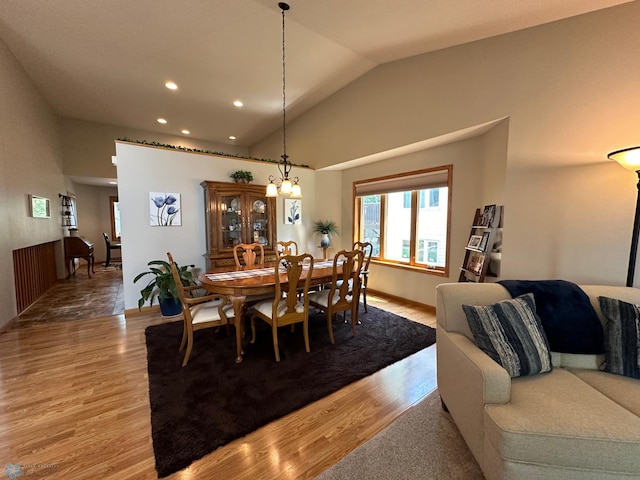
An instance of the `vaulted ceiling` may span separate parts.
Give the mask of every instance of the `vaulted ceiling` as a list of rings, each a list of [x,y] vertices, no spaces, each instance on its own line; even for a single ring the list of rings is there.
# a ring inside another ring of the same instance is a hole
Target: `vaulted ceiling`
[[[277,0],[83,0],[2,0],[0,11],[0,35],[57,113],[62,116],[177,135],[186,128],[193,138],[248,147],[282,125],[282,16]],[[286,70],[287,120],[292,119],[378,65],[398,59],[493,36],[624,3],[629,0],[548,0],[526,1],[502,0],[290,0],[286,20]],[[176,82],[178,90],[169,90],[164,86],[167,81]],[[239,99],[245,104],[240,109],[232,104]],[[158,117],[168,120],[166,124],[157,123]]]

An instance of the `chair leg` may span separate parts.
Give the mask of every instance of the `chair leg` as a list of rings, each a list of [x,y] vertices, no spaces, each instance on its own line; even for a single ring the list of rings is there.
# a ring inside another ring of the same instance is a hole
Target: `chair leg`
[[[274,319],[274,321],[272,325],[272,333],[273,345],[275,354],[276,362],[280,362],[279,347],[278,342],[277,323]]]
[[[185,348],[185,346],[187,339],[188,334],[187,331],[187,327],[186,322],[187,321],[183,322],[183,334],[181,342],[179,349],[179,353],[180,352]]]
[[[106,260],[105,267],[108,267],[110,263],[110,248],[107,248],[106,256]]]
[[[354,337],[356,334],[356,326],[358,322],[358,317],[357,313],[359,308],[358,302],[354,303],[351,312],[351,317],[352,331]],[[345,318],[346,316],[346,310],[345,312]]]
[[[368,312],[367,305],[367,297],[366,288],[362,290],[363,294],[363,298],[365,314],[366,313]]]
[[[252,337],[250,341],[251,344],[254,344],[256,339],[256,335],[255,318],[253,315],[251,318],[251,325]],[[243,336],[244,338],[244,334],[243,332]]]
[[[189,333],[187,343],[187,347],[184,359],[181,367],[185,367],[187,364],[191,354],[193,346],[193,331],[190,330]]]
[[[310,351],[309,337],[308,330],[308,319],[303,322],[303,333],[305,344],[306,352],[309,353]]]
[[[332,326],[333,320],[333,313],[329,311],[327,311],[327,322],[329,335],[330,341],[333,345],[335,342],[333,330],[333,324]]]

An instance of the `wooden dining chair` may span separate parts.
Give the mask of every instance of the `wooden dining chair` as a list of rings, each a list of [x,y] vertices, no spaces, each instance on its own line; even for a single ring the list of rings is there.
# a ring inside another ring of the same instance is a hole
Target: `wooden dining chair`
[[[243,266],[239,258],[242,258],[244,265],[251,266],[257,264],[264,264],[264,250],[263,246],[257,243],[253,243],[251,244],[236,244],[233,249],[234,259],[237,267]],[[255,254],[257,250],[259,254]]]
[[[278,241],[276,245],[277,248],[278,256],[291,255],[297,256],[299,251],[297,243],[294,241]]]
[[[275,279],[275,299],[264,301],[254,305],[254,312],[251,318],[252,339],[251,344],[255,343],[256,335],[255,321],[259,317],[271,326],[272,337],[276,361],[280,362],[280,357],[278,341],[278,327],[303,323],[303,333],[306,352],[310,352],[308,329],[308,322],[309,304],[308,291],[313,270],[313,257],[309,253],[297,256],[291,255],[281,256],[274,269]],[[304,270],[308,270],[301,289],[299,283]],[[297,295],[301,291],[302,295]]]
[[[328,330],[331,343],[335,343],[333,331],[333,318],[337,312],[346,312],[351,311],[351,319],[353,335],[356,334],[357,313],[359,300],[360,278],[363,261],[363,252],[357,248],[351,251],[342,250],[335,254],[333,261],[332,282],[321,291],[308,294],[310,305],[326,312]],[[354,280],[350,286],[350,279]]]
[[[363,265],[360,276],[361,283],[360,286],[360,291],[363,298],[364,308],[365,312],[368,312],[367,305],[367,288],[369,271],[369,267],[372,255],[373,245],[369,242],[365,242],[355,241],[353,247],[355,249],[360,249],[363,253]]]
[[[181,281],[177,266],[170,252],[166,252],[168,257],[171,270],[177,289],[182,306],[182,311],[184,320],[183,333],[179,351],[183,351],[186,344],[186,352],[182,363],[182,367],[186,367],[193,348],[194,336],[195,331],[207,328],[216,327],[229,324],[229,319],[234,319],[234,311],[232,306],[225,297],[217,295],[192,296],[194,291],[203,288],[197,285],[191,286],[184,286]]]
[[[121,255],[121,243],[112,242],[109,236],[106,232],[103,232],[103,236],[105,241],[106,253],[106,261],[104,266],[107,267],[110,265],[111,259],[111,251],[113,250],[117,252],[117,257],[120,262],[122,258]]]

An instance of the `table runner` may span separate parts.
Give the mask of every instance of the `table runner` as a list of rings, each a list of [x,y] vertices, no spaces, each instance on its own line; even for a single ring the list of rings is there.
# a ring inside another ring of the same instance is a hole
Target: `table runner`
[[[259,268],[248,270],[231,271],[219,273],[208,273],[204,275],[211,281],[232,280],[236,279],[260,276],[272,275],[274,271],[273,267],[268,268]],[[333,260],[327,260],[314,263],[314,268],[320,268],[331,267],[333,264]],[[308,270],[308,263],[303,267]]]

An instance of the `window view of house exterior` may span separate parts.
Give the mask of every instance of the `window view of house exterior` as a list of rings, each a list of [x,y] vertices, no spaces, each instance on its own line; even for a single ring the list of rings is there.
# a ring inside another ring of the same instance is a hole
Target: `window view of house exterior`
[[[360,195],[356,194],[356,202],[357,210],[354,217],[360,240],[373,243],[372,257],[378,261],[425,268],[430,270],[447,271],[447,260],[449,213],[449,177],[448,170],[437,170],[431,174],[422,172],[418,175],[386,181],[370,180],[371,186],[365,184],[360,190],[364,192],[373,189],[383,190],[388,189],[394,191]],[[409,187],[426,185],[428,188],[399,189],[404,182]]]

